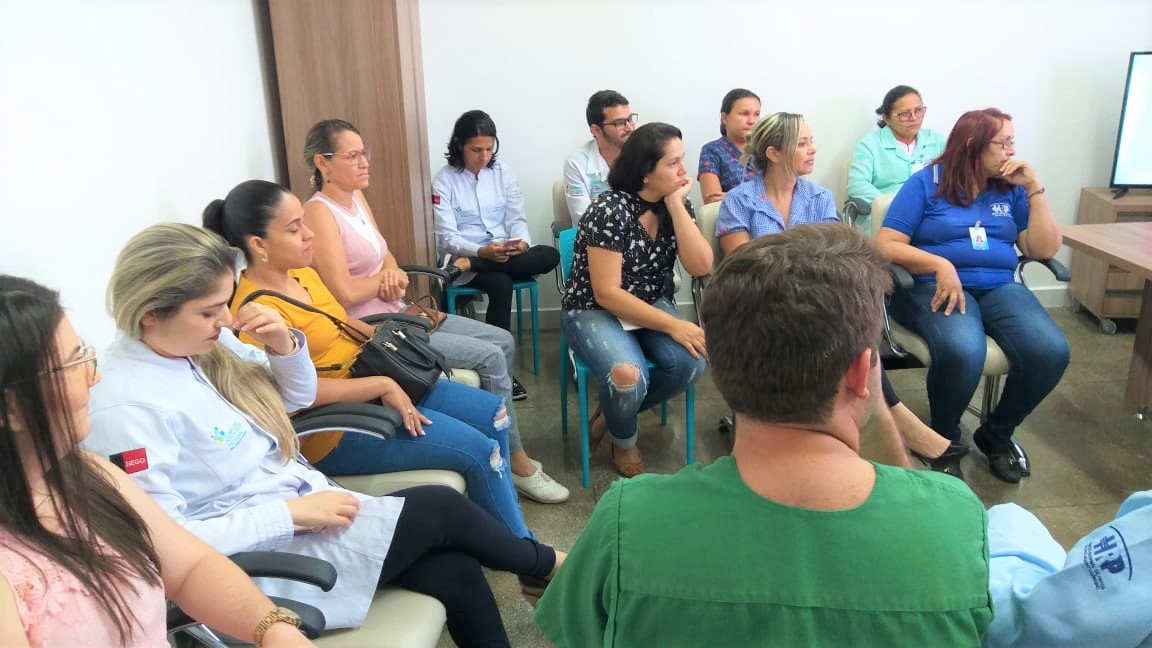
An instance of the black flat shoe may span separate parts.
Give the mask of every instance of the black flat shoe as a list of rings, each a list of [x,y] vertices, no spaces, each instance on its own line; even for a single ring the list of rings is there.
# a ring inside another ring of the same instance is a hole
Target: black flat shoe
[[[953,456],[958,459],[963,457],[970,453],[970,447],[959,441],[952,441],[948,447],[937,457],[929,457],[921,454],[913,450],[909,450],[911,455],[926,465],[930,465],[933,461]]]
[[[517,401],[526,399],[528,395],[527,391],[521,383],[513,376],[512,395],[512,400]]]
[[[981,428],[974,433],[973,439],[977,447],[988,459],[990,472],[997,478],[1009,483],[1019,483],[1023,476],[1023,470],[1012,445],[1006,444],[994,445],[994,441]]]

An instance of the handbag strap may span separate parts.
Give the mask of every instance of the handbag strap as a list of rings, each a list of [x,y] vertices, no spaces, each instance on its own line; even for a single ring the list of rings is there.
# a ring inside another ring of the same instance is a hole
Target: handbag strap
[[[244,298],[237,308],[238,309],[262,296],[270,296],[307,311],[322,315],[328,319],[342,331],[358,343],[363,344],[370,339],[343,320],[311,305],[271,290],[262,289],[253,292]]]

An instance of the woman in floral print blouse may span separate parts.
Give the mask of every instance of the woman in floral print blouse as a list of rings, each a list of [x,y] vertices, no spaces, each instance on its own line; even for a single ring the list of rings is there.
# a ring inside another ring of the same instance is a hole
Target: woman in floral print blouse
[[[701,327],[684,319],[677,310],[668,288],[676,259],[693,277],[710,273],[713,260],[712,248],[697,229],[688,194],[692,184],[685,166],[681,130],[668,124],[652,123],[639,127],[626,142],[608,178],[611,189],[598,197],[581,218],[575,245],[573,266],[563,299],[562,330],[575,352],[586,361],[599,380],[601,409],[594,413],[589,436],[594,450],[608,431],[612,435],[612,460],[618,472],[627,478],[644,472],[644,464],[637,446],[637,414],[683,391],[702,375],[705,365],[705,338]]]

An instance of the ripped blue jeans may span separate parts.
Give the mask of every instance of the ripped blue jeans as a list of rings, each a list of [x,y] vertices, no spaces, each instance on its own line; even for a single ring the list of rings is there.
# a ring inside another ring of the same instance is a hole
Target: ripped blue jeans
[[[589,365],[592,375],[598,379],[601,408],[614,445],[623,449],[634,447],[637,437],[637,414],[684,391],[703,374],[706,364],[704,358],[693,358],[689,351],[665,333],[646,329],[625,331],[616,317],[607,311],[598,309],[561,311],[562,332],[573,350]],[[651,305],[678,318],[683,319],[669,298],[661,298]],[[639,380],[612,380],[614,367],[623,365],[621,372],[631,378],[638,374]],[[648,361],[655,365],[649,369]]]
[[[440,380],[417,407],[433,424],[424,426],[425,436],[413,437],[401,429],[395,438],[387,440],[360,434],[344,433],[337,447],[314,466],[330,476],[368,474],[424,469],[442,469],[457,472],[464,477],[469,498],[505,525],[516,537],[535,538],[526,526],[510,474],[508,436],[508,416],[502,399],[487,392],[466,385]]]

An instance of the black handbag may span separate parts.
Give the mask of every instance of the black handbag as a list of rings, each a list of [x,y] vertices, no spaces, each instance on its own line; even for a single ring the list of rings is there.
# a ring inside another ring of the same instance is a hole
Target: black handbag
[[[383,376],[394,379],[414,403],[420,402],[442,374],[451,377],[451,372],[442,353],[431,347],[429,337],[429,322],[424,318],[400,313],[386,314],[379,321],[371,339],[343,320],[310,305],[271,290],[259,290],[250,294],[241,302],[241,306],[262,296],[271,296],[302,309],[325,316],[347,336],[361,345],[360,351],[348,370],[352,378]],[[346,364],[327,367],[317,367],[318,371],[345,369]]]

